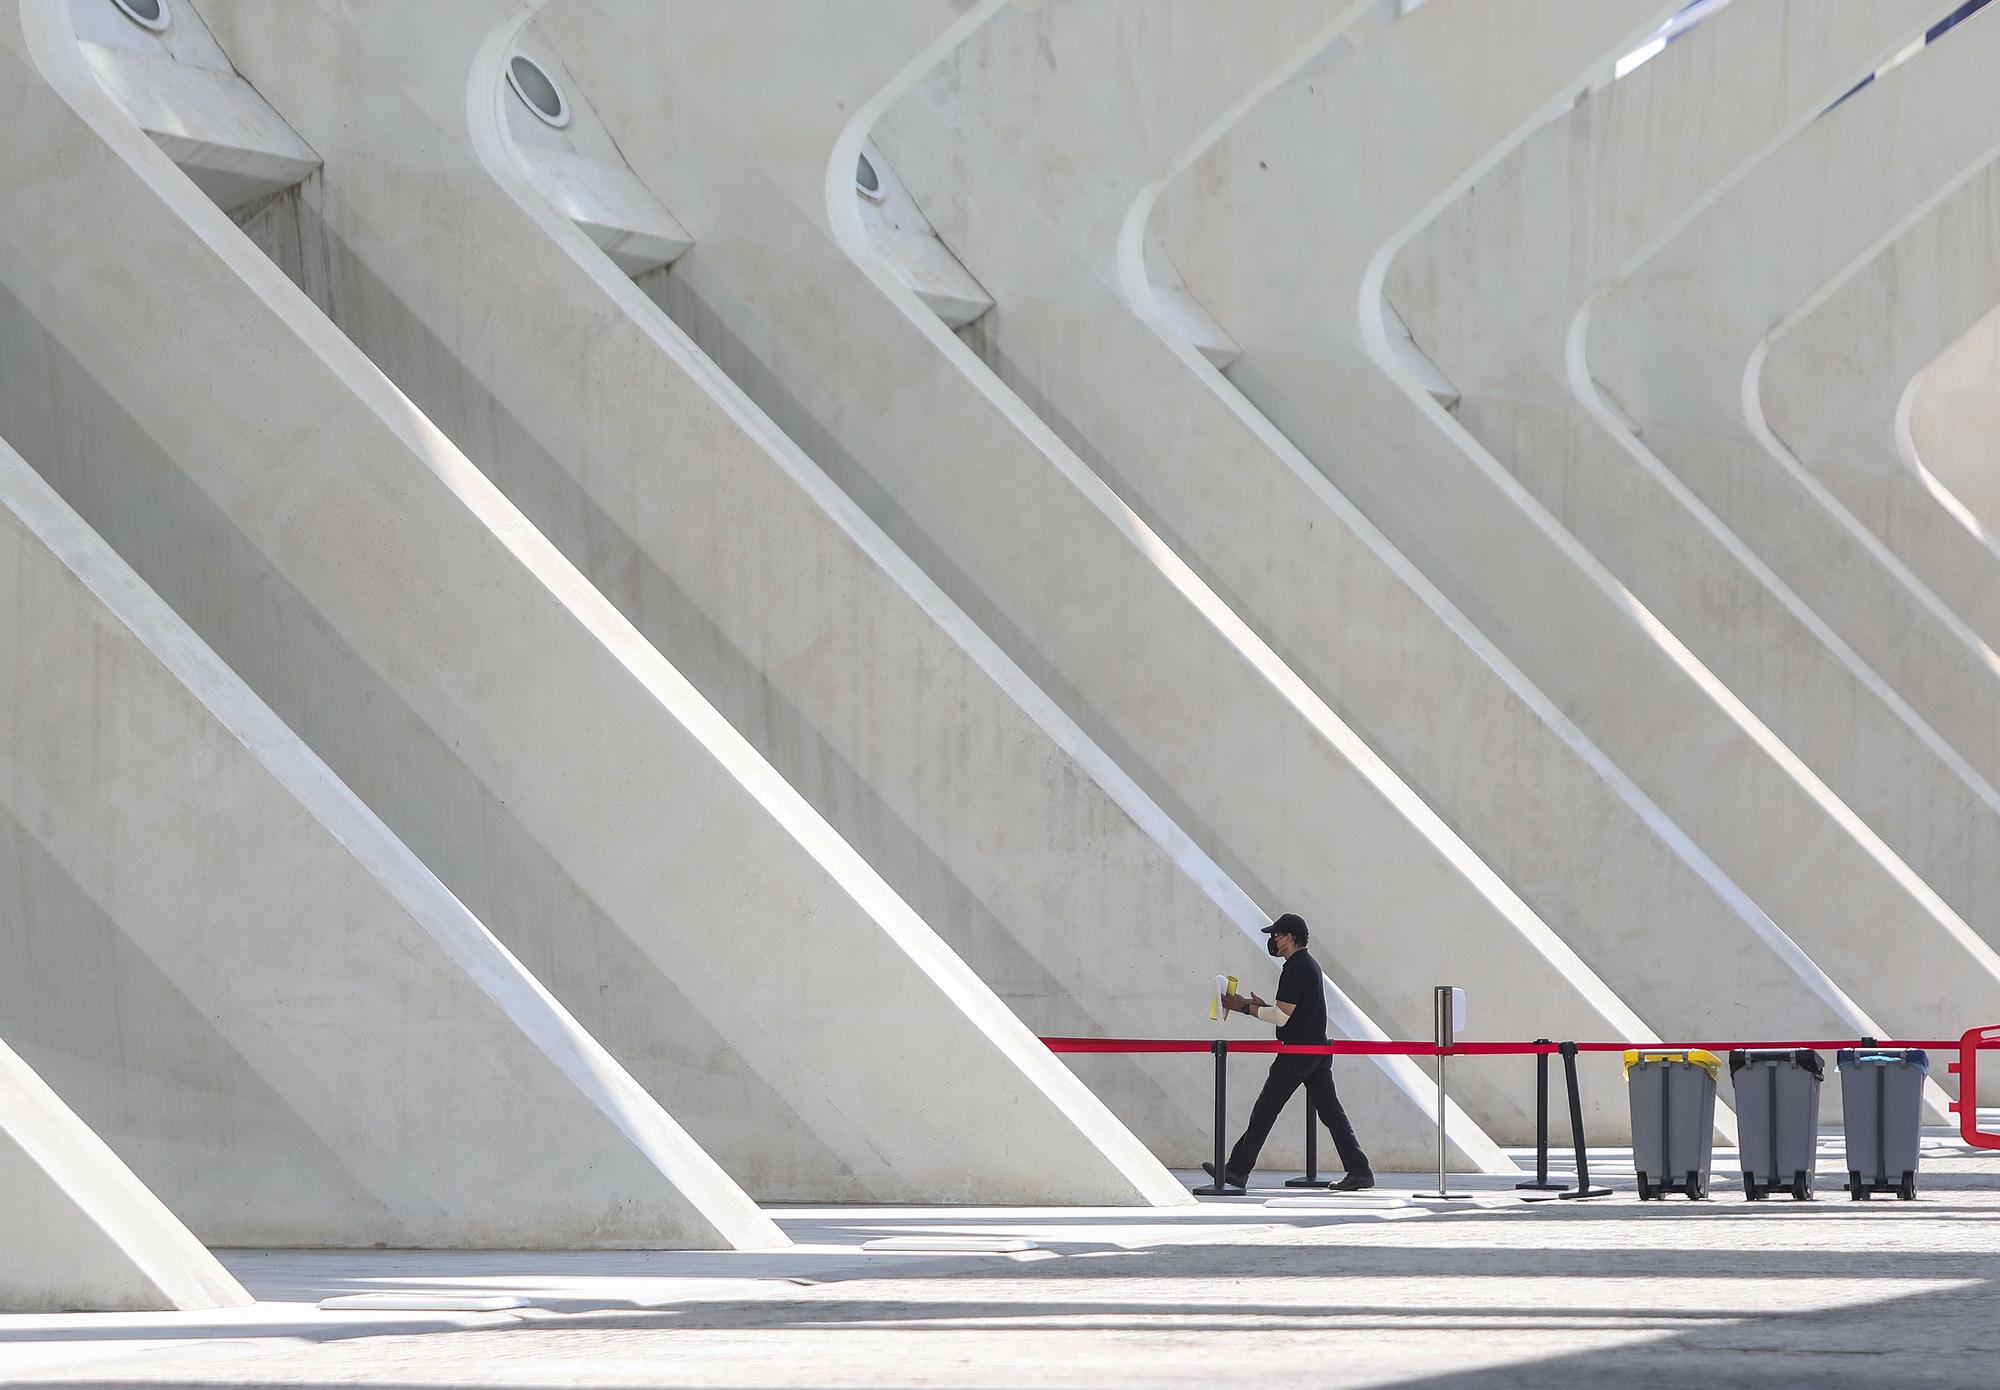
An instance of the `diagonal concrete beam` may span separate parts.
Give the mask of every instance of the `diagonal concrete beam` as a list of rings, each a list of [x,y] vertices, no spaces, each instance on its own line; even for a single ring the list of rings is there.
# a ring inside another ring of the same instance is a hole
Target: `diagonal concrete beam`
[[[116,1156],[5,1043],[0,1041],[0,1312],[196,1311],[248,1305],[255,1301]]]
[[[1408,240],[1550,116],[1569,106],[1588,74],[1573,64],[1555,71],[1533,97],[1483,76],[1490,54],[1509,42],[1513,9],[1433,0],[1358,54],[1292,80],[1259,105],[1181,179],[1161,208],[1168,248],[1192,290],[1245,350],[1230,378],[1808,955],[1895,921],[1914,955],[1887,968],[1874,956],[1847,975],[1870,991],[1853,1002],[1886,1026],[1947,1026],[1988,990],[2000,962],[1895,854],[1687,650],[1399,363],[1380,293],[1390,265]],[[1938,980],[1965,982],[1952,1000],[1937,997]]]
[[[1293,908],[1318,921],[1337,985],[1337,1026],[1367,1034],[1375,999],[1357,990],[1390,983],[1409,1000],[1427,991],[1436,961],[1412,960],[1394,979],[1374,968],[1357,984],[1357,953],[1383,950],[1359,924],[1446,918],[1510,933],[1523,910],[1462,843],[1149,532],[1060,440],[993,376],[876,251],[856,206],[855,161],[877,112],[913,74],[995,12],[931,0],[873,6],[862,23],[851,6],[555,0],[539,19],[640,176],[698,235],[655,292],[702,346],[1194,840],[1267,909]],[[1414,1066],[1390,1065],[1356,1075],[1360,1123],[1389,1161],[1419,1162],[1431,1139],[1428,1085]],[[1284,28],[1246,34],[1275,55],[1346,18],[1353,6],[1292,5],[1263,10]],[[1482,1168],[1509,1166],[1475,1126],[1453,1122],[1461,1154]],[[751,75],[775,100],[746,104],[739,97]]]
[[[0,977],[0,1024],[38,1072],[180,1217],[212,1244],[460,1247],[773,1246],[785,1238],[484,929],[8,446],[0,445],[0,615],[9,659],[0,674],[0,930],[9,967]]]
[[[1445,942],[1443,949],[1484,954],[1474,973],[1490,983],[1477,1007],[1482,1033],[1533,1036],[1577,1009],[1604,1008],[1606,1026],[1690,1035],[1736,1021],[1738,1006],[1713,988],[1711,961],[1723,955],[1742,964],[1741,990],[1780,1001],[1790,1026],[1845,1031],[1865,1021],[1676,827],[1156,311],[1140,240],[1154,193],[1261,90],[1246,79],[1224,82],[1205,55],[1230,48],[1241,12],[1141,3],[1008,11],[981,27],[885,114],[873,136],[999,308],[970,331],[986,360],[1349,722],[1516,888],[1564,944],[1531,972],[1507,961],[1504,942]],[[1635,20],[1629,13],[1599,35],[1575,34],[1582,66]],[[1607,1120],[1622,1124],[1625,1105],[1615,1096]]]
[[[1989,74],[2000,53],[2000,18],[1982,11],[1835,107],[1762,162],[1580,315],[1574,334],[1581,382],[1587,372],[1643,432],[1643,442],[1983,778],[2000,780],[2000,729],[1990,715],[2000,691],[2000,654],[1817,476],[1772,435],[1757,393],[1765,342],[1790,313],[1969,172],[1992,158],[2000,108]],[[2000,918],[1940,870],[1935,885],[1963,901],[1967,920],[1990,942],[2000,942]],[[1943,837],[1935,857],[1967,856],[1971,848]]]
[[[8,426],[40,432],[39,465],[96,528],[667,1105],[702,1101],[707,1149],[758,1193],[875,1199],[1128,1202],[1138,1197],[1126,1155],[1152,1163],[1003,1005],[658,654],[158,150],[85,69],[65,4],[11,0],[0,11],[0,93],[20,135],[0,149],[0,187],[34,192],[0,201],[0,285],[9,376],[37,386],[10,401]],[[911,1124],[911,1096],[924,1096],[925,1124]]]
[[[303,284],[325,265],[320,305],[720,709],[1038,1033],[1157,1036],[1194,1022],[1189,984],[1219,969],[1254,978],[1266,918],[689,340],[555,200],[589,191],[579,182],[547,192],[534,171],[566,169],[549,150],[629,177],[589,98],[512,0],[430,4],[414,31],[399,0],[341,5],[208,2],[200,7],[234,65],[326,161],[267,245]],[[1191,1168],[1203,1153],[1211,1105],[1207,1072],[1179,1057],[1078,1059],[1080,1074],[1158,1154]],[[531,144],[544,130],[491,60],[525,50],[559,80],[570,118],[557,143]],[[1155,1202],[1188,1198],[1164,1171],[1146,1191]],[[488,283],[512,286],[504,317],[494,318]],[[1125,979],[1123,962],[1152,961],[1149,979]],[[498,102],[467,101],[480,82]],[[302,49],[338,61],[296,62]]]
[[[1937,484],[1903,448],[1904,405],[1920,372],[1978,324],[2000,301],[2000,262],[1992,238],[2000,228],[2000,164],[1989,161],[1970,173],[1868,257],[1824,285],[1773,329],[1749,386],[1774,438],[1991,648],[2000,642],[2000,539]],[[2000,938],[2000,903],[1984,917]],[[1969,24],[1943,42],[1956,43],[1975,37]]]
[[[1986,921],[2000,888],[2000,797],[1995,790],[1644,444],[1605,428],[1568,383],[1570,323],[1602,284],[1631,267],[1882,60],[1936,16],[1934,3],[1824,5],[1815,0],[1744,0],[1717,13],[1650,62],[1543,127],[1439,217],[1396,259],[1388,292],[1419,343],[1460,394],[1453,414],[1656,616],[1969,922]],[[1857,995],[1874,967],[1865,941],[1856,955],[1816,949],[1818,962]]]

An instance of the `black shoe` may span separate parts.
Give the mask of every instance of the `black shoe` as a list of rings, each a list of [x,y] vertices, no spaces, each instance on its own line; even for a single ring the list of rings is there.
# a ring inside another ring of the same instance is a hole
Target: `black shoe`
[[[1351,1192],[1373,1189],[1376,1185],[1373,1173],[1362,1173],[1358,1174],[1349,1174],[1338,1180],[1328,1184],[1328,1191]]]
[[[1209,1187],[1195,1190],[1203,1195],[1214,1195],[1231,1190],[1242,1192],[1246,1186],[1245,1180],[1227,1174],[1218,1181],[1212,1182]],[[1199,1166],[1212,1180],[1217,1178],[1214,1163],[1205,1161]]]

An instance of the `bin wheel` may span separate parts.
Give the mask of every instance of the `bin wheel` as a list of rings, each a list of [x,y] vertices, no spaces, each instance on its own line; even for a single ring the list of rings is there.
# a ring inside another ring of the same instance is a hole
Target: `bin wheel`
[[[1795,1201],[1813,1200],[1813,1175],[1805,1170],[1795,1173],[1791,1189],[1791,1194]]]
[[[1753,1173],[1745,1172],[1743,1175],[1745,1199],[1753,1202],[1763,1200],[1768,1191],[1760,1189]]]
[[[1869,1199],[1870,1194],[1858,1171],[1850,1170],[1850,1178],[1848,1189],[1851,1200],[1864,1201]]]
[[[1708,1196],[1706,1184],[1700,1173],[1690,1172],[1687,1176],[1684,1190],[1689,1200],[1694,1201],[1706,1200]]]
[[[1638,1197],[1641,1202],[1651,1200],[1653,1195],[1645,1173],[1639,1172],[1637,1176]]]
[[[1913,1201],[1916,1197],[1916,1175],[1912,1173],[1905,1173],[1902,1178],[1897,1190],[1898,1199],[1904,1201]]]

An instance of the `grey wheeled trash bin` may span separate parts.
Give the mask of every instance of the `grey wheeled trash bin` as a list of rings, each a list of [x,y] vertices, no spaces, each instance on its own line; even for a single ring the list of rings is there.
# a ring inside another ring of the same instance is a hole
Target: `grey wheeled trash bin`
[[[1842,1088],[1850,1198],[1864,1201],[1877,1192],[1894,1192],[1902,1201],[1915,1199],[1923,1092],[1928,1072],[1927,1055],[1921,1049],[1843,1049],[1836,1055]]]
[[[1788,1190],[1796,1201],[1812,1199],[1823,1066],[1821,1056],[1814,1050],[1737,1050],[1729,1052],[1729,1067],[1734,1087],[1745,1195],[1751,1201],[1761,1200],[1774,1191]]]
[[[1695,1201],[1706,1198],[1711,1165],[1714,1116],[1720,1062],[1712,1053],[1699,1049],[1684,1051],[1625,1051],[1624,1056],[1640,1199],[1662,1199],[1670,1192],[1682,1192]]]

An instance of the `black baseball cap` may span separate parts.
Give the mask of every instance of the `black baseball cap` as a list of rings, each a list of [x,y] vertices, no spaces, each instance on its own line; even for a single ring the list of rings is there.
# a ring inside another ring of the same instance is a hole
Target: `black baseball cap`
[[[1309,930],[1304,920],[1295,913],[1287,913],[1280,916],[1262,931],[1266,935],[1286,934],[1291,936],[1298,945],[1303,946],[1307,945],[1309,940]]]

